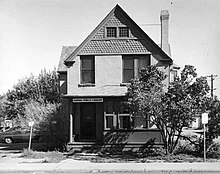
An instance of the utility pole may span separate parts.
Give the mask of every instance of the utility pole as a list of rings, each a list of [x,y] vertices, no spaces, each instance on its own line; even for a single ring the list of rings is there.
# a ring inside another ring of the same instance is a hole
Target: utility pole
[[[213,91],[217,88],[212,87],[215,85],[213,85],[215,78],[213,78],[218,76],[216,75],[211,74],[210,76],[206,76],[211,78],[211,97],[213,100]]]

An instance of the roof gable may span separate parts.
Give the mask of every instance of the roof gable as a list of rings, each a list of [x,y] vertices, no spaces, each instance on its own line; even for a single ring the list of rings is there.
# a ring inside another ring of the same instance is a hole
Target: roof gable
[[[169,56],[164,52],[162,50],[140,27],[129,17],[119,5],[116,5],[113,9],[102,21],[92,32],[73,52],[66,60],[65,63],[73,62],[75,57],[78,55],[93,54],[127,54],[125,53],[134,54],[156,54],[161,55],[157,58],[163,60],[172,62]],[[106,27],[112,27],[116,27],[125,26],[129,28],[130,32],[129,38],[106,38]]]
[[[61,72],[65,72],[67,71],[67,67],[65,66],[64,62],[70,55],[77,47],[78,46],[63,46],[62,49],[60,59],[58,66],[58,70],[56,71]]]

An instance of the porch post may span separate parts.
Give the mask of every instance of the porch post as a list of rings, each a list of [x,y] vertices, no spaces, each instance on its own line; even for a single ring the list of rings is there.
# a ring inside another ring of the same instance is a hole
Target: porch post
[[[74,142],[73,141],[73,116],[74,115],[70,114],[70,143]]]

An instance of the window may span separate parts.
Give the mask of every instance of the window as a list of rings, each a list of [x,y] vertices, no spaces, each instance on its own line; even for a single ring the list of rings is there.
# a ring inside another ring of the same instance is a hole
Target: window
[[[124,105],[124,101],[117,100],[113,99],[109,99],[104,102],[104,126],[105,130],[118,129],[156,129],[156,127],[152,122],[152,120],[147,117],[148,118],[139,117],[135,117],[131,115],[128,111],[126,107],[126,105]]]
[[[150,55],[123,55],[123,83],[129,83],[131,79],[135,77],[139,77],[139,73],[142,68],[145,68],[150,65]]]
[[[94,56],[82,56],[80,57],[81,61],[81,84],[94,84],[95,82],[95,69],[94,60]]]
[[[117,28],[115,27],[107,27],[107,37],[116,37],[117,35],[117,31],[116,33]]]
[[[129,129],[133,128],[133,117],[129,114],[118,114],[119,120],[119,129]]]
[[[119,38],[124,38],[129,37],[129,28],[127,27],[106,27],[106,37],[116,38],[121,37]]]
[[[119,37],[129,37],[129,31],[128,27],[119,27]]]
[[[123,82],[128,82],[132,79],[134,78],[134,59],[130,58],[124,58],[123,61]]]
[[[105,101],[105,108],[104,117],[105,125],[105,129],[129,129],[133,128],[133,122],[132,117],[126,110],[124,106],[122,101],[116,100],[109,100]]]

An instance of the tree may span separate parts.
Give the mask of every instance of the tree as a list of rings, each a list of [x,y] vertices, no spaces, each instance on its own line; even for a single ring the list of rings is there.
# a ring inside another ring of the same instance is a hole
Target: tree
[[[167,153],[172,153],[176,146],[178,142],[184,126],[188,126],[194,119],[196,114],[201,111],[205,109],[204,107],[206,102],[206,95],[209,89],[207,81],[204,77],[197,78],[196,69],[192,66],[187,65],[181,72],[181,76],[176,78],[169,86],[168,91],[164,91],[163,80],[166,78],[163,73],[158,70],[155,66],[151,66],[145,69],[141,70],[139,79],[133,79],[130,86],[128,87],[128,91],[127,93],[128,99],[127,103],[130,109],[130,112],[135,116],[141,116],[147,119],[157,126],[161,133],[165,149]]]
[[[220,135],[220,102],[218,98],[216,96],[214,99],[210,101],[209,112],[209,116],[208,114],[209,119],[208,126],[208,140],[212,141],[212,140]]]
[[[20,80],[19,81],[18,83],[14,85],[12,89],[8,91],[5,95],[6,96],[6,100],[4,102],[4,111],[2,114],[9,119],[19,118],[24,117],[25,113],[25,106],[30,102],[28,101],[32,100],[36,101],[42,104],[47,103],[59,103],[58,76],[55,70],[47,72],[44,68],[41,72],[37,77],[30,75],[30,77],[26,77]]]

